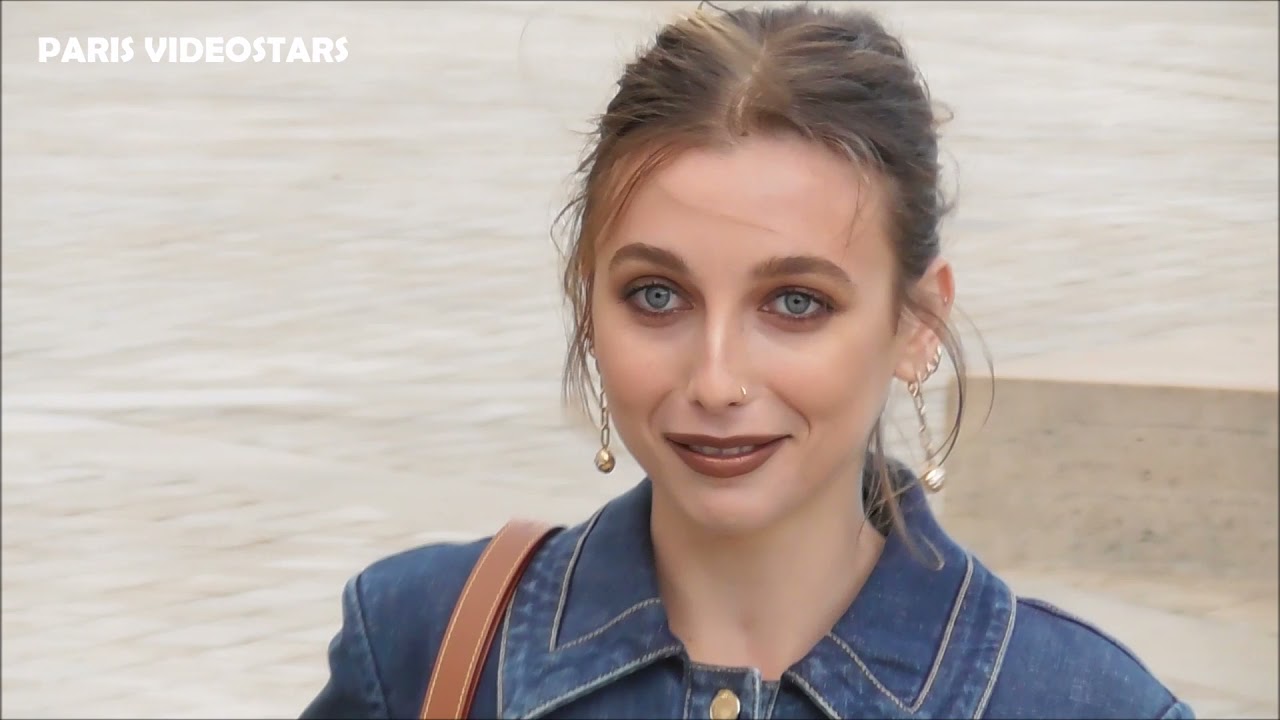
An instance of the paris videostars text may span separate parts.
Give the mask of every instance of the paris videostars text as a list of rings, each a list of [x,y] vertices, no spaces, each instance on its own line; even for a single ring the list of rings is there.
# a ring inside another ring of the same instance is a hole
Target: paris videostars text
[[[144,37],[137,43],[133,37],[39,37],[38,42],[38,62],[87,63],[129,63],[138,59],[158,63],[342,63],[348,58],[347,38],[311,37],[210,37],[166,36]]]

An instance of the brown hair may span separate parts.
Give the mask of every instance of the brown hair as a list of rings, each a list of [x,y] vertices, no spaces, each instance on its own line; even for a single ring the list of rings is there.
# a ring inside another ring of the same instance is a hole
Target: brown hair
[[[840,153],[888,188],[897,271],[894,285],[899,313],[910,312],[935,332],[957,372],[959,395],[956,420],[943,445],[943,456],[955,443],[964,402],[964,361],[957,335],[913,293],[914,285],[940,252],[939,224],[950,208],[941,189],[937,138],[939,122],[925,84],[900,42],[872,16],[859,10],[822,8],[801,4],[753,9],[698,11],[663,28],[650,46],[625,67],[605,112],[596,121],[594,132],[578,170],[579,190],[557,219],[571,221],[562,286],[572,310],[573,326],[563,383],[564,399],[590,412],[594,400],[589,372],[592,290],[595,247],[622,214],[635,187],[666,160],[687,147],[727,146],[748,133],[792,133]],[[867,490],[872,516],[902,526],[898,495],[904,489],[885,457],[882,418],[872,431],[868,444],[875,480]]]

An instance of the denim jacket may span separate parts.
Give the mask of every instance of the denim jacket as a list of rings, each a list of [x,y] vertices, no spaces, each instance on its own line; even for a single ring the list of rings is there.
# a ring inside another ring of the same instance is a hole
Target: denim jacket
[[[916,484],[901,497],[907,533],[889,532],[880,560],[849,609],[826,636],[776,682],[767,681],[754,669],[709,666],[691,661],[669,628],[659,595],[649,531],[651,487],[648,479],[608,504],[582,525],[557,532],[539,551],[523,577],[486,662],[472,714],[484,718],[707,718],[713,697],[726,690],[736,695],[742,718],[1194,718],[1191,708],[1174,697],[1129,650],[1087,623],[1044,602],[1016,597],[1005,583],[942,532]],[[343,593],[343,625],[329,647],[330,678],[302,718],[417,718],[444,628],[464,583],[485,544],[480,541],[465,544],[434,544],[379,560],[348,582]]]

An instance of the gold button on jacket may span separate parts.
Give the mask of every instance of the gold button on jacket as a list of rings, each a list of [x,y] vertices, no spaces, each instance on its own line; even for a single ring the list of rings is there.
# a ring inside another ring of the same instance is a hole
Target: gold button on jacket
[[[709,716],[711,720],[736,720],[740,714],[741,704],[739,698],[731,691],[727,689],[721,689],[711,701]]]

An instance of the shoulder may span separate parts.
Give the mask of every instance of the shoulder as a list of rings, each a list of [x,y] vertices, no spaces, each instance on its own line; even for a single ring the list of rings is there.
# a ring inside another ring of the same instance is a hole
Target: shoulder
[[[1133,651],[1095,625],[1043,600],[1018,597],[1013,628],[990,703],[987,717],[1043,717],[1047,715],[1099,718],[1192,718],[1190,708],[1178,700],[1169,689],[1156,678]]]
[[[458,596],[490,537],[484,537],[472,542],[431,544],[401,552],[375,561],[346,582],[342,592],[342,625],[329,647],[329,681],[301,717],[395,717],[407,711],[416,714],[443,633]]]
[[[396,553],[373,562],[348,582],[347,593],[354,593],[363,611],[367,631],[378,632],[384,623],[393,623],[401,632],[409,628],[420,629],[439,625],[442,629],[469,575],[487,544],[492,538],[488,536],[470,542],[431,544]]]
[[[469,542],[429,544],[397,553],[373,562],[347,581],[342,592],[342,624],[329,646],[329,680],[300,717],[305,718],[356,717],[369,718],[416,716],[424,697],[438,651],[455,606],[471,574],[493,537],[488,535]],[[579,528],[557,528],[532,557],[531,570],[571,551]]]

